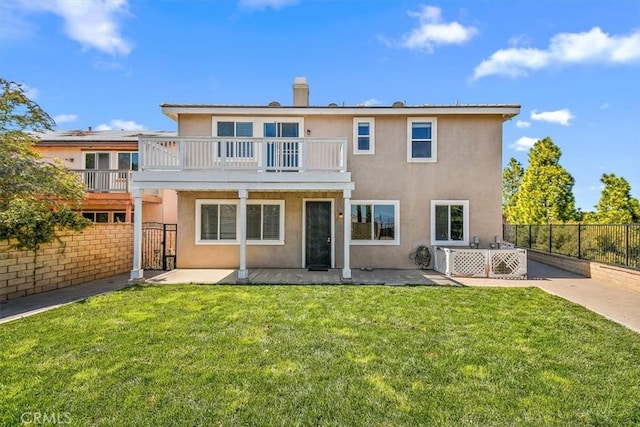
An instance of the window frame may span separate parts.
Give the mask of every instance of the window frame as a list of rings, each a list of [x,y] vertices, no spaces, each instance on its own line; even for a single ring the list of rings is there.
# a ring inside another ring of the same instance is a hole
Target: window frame
[[[349,238],[350,245],[357,246],[396,246],[400,245],[400,204],[399,200],[352,200],[350,204],[351,208],[358,205],[372,205],[372,215],[375,215],[374,205],[394,206],[394,229],[395,231],[393,240],[377,240],[373,239],[369,240],[354,240],[351,235]],[[348,218],[344,219],[351,221],[351,226],[353,227],[353,221],[351,217],[351,212],[347,212]],[[375,221],[374,219],[372,222],[372,227],[374,227]]]
[[[353,117],[353,155],[371,155],[375,154],[375,117]],[[358,146],[359,130],[359,123],[367,123],[369,126],[369,150],[360,150]]]
[[[82,161],[83,169],[90,171],[106,171],[112,169],[112,163],[113,159],[110,151],[82,151]],[[99,155],[107,155],[108,159],[108,169],[100,169]],[[87,155],[95,155],[95,161],[96,167],[92,168],[87,168]]]
[[[264,123],[298,123],[299,137],[291,139],[300,139],[304,138],[305,132],[304,121],[304,117],[296,116],[287,117],[277,116],[254,117],[250,116],[229,116],[219,115],[212,118],[212,135],[214,138],[218,138],[218,122],[234,122],[234,133],[238,122],[249,122],[253,123],[253,138],[276,138],[274,137],[264,137]],[[230,137],[219,137],[222,138],[232,138]],[[250,138],[248,137],[238,137],[241,138]]]
[[[133,171],[138,171],[140,162],[139,161],[140,157],[138,151],[119,151],[116,155],[116,163],[117,161],[116,169],[121,170],[121,171],[126,169],[120,169],[120,154],[125,155],[125,154],[129,156],[128,167],[126,170]],[[137,155],[137,159],[136,163],[137,169],[133,169],[133,160],[132,162],[133,155]]]
[[[94,223],[99,224],[112,223],[112,215],[107,211],[82,211],[80,215],[84,218]],[[107,215],[107,221],[97,221],[98,217],[98,215]],[[87,217],[86,215],[92,215],[92,218]]]
[[[436,246],[469,246],[470,241],[469,230],[470,226],[469,222],[470,218],[469,200],[456,200],[451,199],[447,200],[431,200],[430,217],[430,235],[431,245]],[[448,226],[449,230],[449,240],[436,240],[436,207],[444,205],[449,206]],[[450,208],[455,205],[463,205],[463,240],[451,240],[451,217]]]
[[[285,200],[272,200],[250,199],[247,202],[247,206],[252,205],[258,205],[262,206],[267,205],[277,205],[280,207],[279,214],[279,240],[264,240],[264,227],[261,228],[261,239],[251,239],[247,238],[247,245],[284,245],[284,235],[285,231],[284,222],[284,218]],[[261,223],[263,226],[264,216],[264,207],[261,210]]]
[[[407,155],[407,162],[412,163],[437,163],[437,117],[409,117],[407,120],[407,139],[406,143]],[[425,158],[413,157],[412,146],[413,141],[412,137],[413,123],[431,122],[431,157]]]
[[[240,211],[239,206],[241,202],[237,199],[196,199],[195,204],[195,245],[240,245]],[[204,205],[232,205],[236,206],[236,239],[222,239],[218,238],[217,240],[201,238],[201,228],[202,224],[201,215],[201,207]],[[247,205],[280,205],[279,220],[279,230],[280,236],[279,240],[250,239],[246,239],[246,245],[265,245],[269,246],[278,245],[284,245],[285,241],[285,200],[274,200],[248,199]],[[261,209],[261,221],[264,221],[263,213],[263,209]],[[261,228],[261,235],[264,236],[264,232]]]

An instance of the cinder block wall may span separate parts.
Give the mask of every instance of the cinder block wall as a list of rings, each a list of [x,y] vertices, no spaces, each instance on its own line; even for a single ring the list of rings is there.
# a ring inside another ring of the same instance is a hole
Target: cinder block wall
[[[59,243],[44,245],[34,258],[33,252],[10,250],[8,242],[0,242],[0,301],[4,302],[11,299],[74,285],[131,271],[133,256],[133,225],[125,223],[116,224],[94,224],[81,232],[68,235],[62,238],[66,245],[63,249]]]
[[[634,290],[640,292],[640,271],[613,266],[592,261],[583,260],[557,254],[552,254],[535,250],[528,249],[528,259],[572,272],[602,282]]]

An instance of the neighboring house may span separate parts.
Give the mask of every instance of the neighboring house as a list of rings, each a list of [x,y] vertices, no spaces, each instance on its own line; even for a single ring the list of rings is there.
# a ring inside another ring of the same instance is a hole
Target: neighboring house
[[[76,173],[85,186],[86,195],[82,208],[82,216],[96,222],[104,223],[119,222],[133,222],[135,215],[131,193],[131,173],[139,168],[138,139],[139,135],[168,136],[175,135],[176,132],[104,131],[89,130],[50,131],[39,134],[40,141],[36,145],[37,150],[41,153],[45,161],[60,159],[66,167]],[[146,190],[143,196],[144,211],[141,218],[145,222],[153,222],[176,223],[177,197],[174,191]]]
[[[468,246],[478,239],[481,247],[490,245],[501,233],[502,123],[520,113],[520,105],[433,105],[407,106],[399,101],[391,106],[309,106],[309,89],[305,78],[296,78],[293,87],[293,106],[282,106],[276,102],[263,106],[162,104],[162,112],[178,123],[178,137],[144,136],[139,137],[140,169],[132,174],[136,209],[142,201],[141,192],[151,189],[172,189],[178,191],[178,227],[177,268],[237,268],[239,281],[247,280],[250,268],[341,268],[344,280],[350,280],[352,268],[415,268],[409,254],[422,245]],[[140,279],[141,226],[134,227],[134,266],[131,279]]]

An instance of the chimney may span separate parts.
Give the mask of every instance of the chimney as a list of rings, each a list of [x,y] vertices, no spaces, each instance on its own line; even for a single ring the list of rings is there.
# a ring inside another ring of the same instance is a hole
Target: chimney
[[[309,107],[309,87],[307,81],[305,77],[296,77],[293,84],[293,106],[300,107]]]

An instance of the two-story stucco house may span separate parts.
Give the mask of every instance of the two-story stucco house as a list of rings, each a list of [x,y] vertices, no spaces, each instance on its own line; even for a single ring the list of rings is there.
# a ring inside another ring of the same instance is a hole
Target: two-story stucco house
[[[352,268],[415,268],[409,254],[420,245],[467,246],[479,238],[480,244],[492,242],[501,232],[502,123],[520,113],[520,105],[431,105],[407,106],[402,103],[386,106],[310,106],[307,79],[297,77],[293,85],[293,106],[283,106],[276,102],[260,106],[162,104],[162,112],[178,123],[178,137],[139,137],[140,169],[132,174],[136,210],[140,210],[142,189],[172,189],[178,192],[178,227],[177,268],[237,268],[239,281],[246,280],[250,268],[278,268],[341,269],[343,279],[350,280]],[[141,225],[135,224],[133,280],[144,276],[140,264]]]
[[[131,222],[135,217],[131,192],[131,173],[139,167],[138,141],[141,131],[114,130],[97,131],[90,128],[86,130],[67,130],[49,131],[38,134],[39,140],[36,147],[46,161],[58,160],[67,168],[76,173],[84,185],[86,193],[81,213],[85,218],[98,223],[121,222]],[[176,222],[177,204],[175,192],[158,190],[146,190],[143,195],[144,210],[141,218],[143,222],[157,222],[172,223]],[[145,134],[155,136],[175,136],[175,132],[145,132]]]

